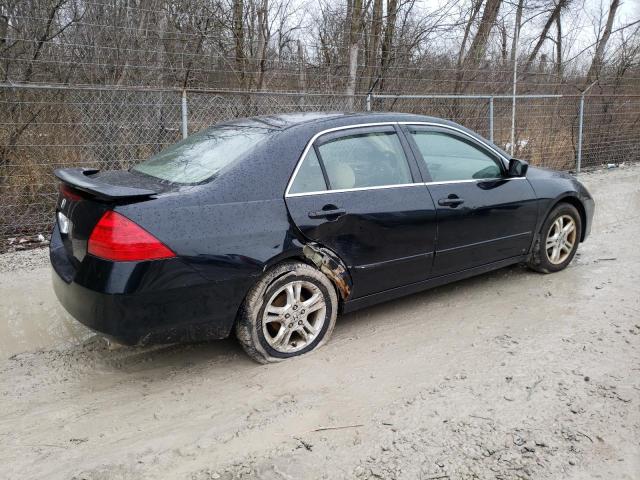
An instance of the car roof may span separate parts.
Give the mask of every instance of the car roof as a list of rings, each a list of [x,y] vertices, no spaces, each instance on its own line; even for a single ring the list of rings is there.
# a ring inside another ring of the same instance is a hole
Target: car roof
[[[303,112],[285,113],[273,115],[266,115],[236,119],[228,123],[236,124],[241,123],[245,124],[250,123],[254,123],[273,128],[283,130],[294,127],[313,124],[328,123],[338,123],[342,125],[365,123],[385,122],[408,121],[420,121],[424,122],[437,123],[445,125],[452,124],[449,121],[439,118],[416,114],[407,113],[381,112],[337,112],[327,111],[325,112]]]

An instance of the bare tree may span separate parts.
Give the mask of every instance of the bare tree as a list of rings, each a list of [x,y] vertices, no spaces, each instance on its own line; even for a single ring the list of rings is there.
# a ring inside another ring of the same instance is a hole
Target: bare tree
[[[371,88],[377,80],[378,90],[423,93],[473,92],[477,93],[506,92],[511,82],[509,65],[515,62],[517,36],[510,34],[513,22],[524,25],[540,17],[540,28],[523,28],[522,46],[530,45],[525,60],[531,71],[519,79],[523,87],[548,91],[550,86],[571,89],[570,84],[581,85],[589,78],[614,78],[611,52],[621,46],[614,21],[620,0],[605,5],[601,25],[596,25],[596,43],[586,48],[596,51],[592,62],[585,66],[575,51],[584,45],[584,33],[574,26],[585,22],[587,13],[566,8],[571,0],[447,0],[440,3],[437,9],[416,0],[349,0],[345,2],[285,0],[120,0],[5,0],[0,3],[0,71],[4,81],[68,83],[126,86],[133,85],[245,89],[299,89],[303,77],[306,90],[342,91],[351,96]],[[544,53],[547,67],[532,68]],[[622,86],[634,83],[627,68]]]
[[[458,65],[454,90],[459,93],[463,88],[463,79],[466,71],[472,71],[476,69],[486,51],[489,38],[492,29],[495,25],[502,1],[503,0],[486,0],[483,13],[479,24],[468,51],[464,54],[462,49],[458,57]],[[468,25],[479,13],[479,7],[474,5]],[[476,0],[481,4],[483,0]],[[468,26],[469,32],[471,27]]]
[[[398,10],[398,0],[387,0],[386,20],[382,48],[380,64],[380,77],[379,90],[382,92],[385,88],[385,79],[389,66],[391,62],[393,41],[395,33],[396,21]]]
[[[465,57],[466,46],[470,35],[471,30],[475,22],[478,15],[483,4],[483,0],[473,0],[472,5],[468,19],[465,25],[464,32],[461,43],[458,55],[458,67],[461,68]]]
[[[495,24],[502,1],[503,0],[487,0],[485,6],[481,20],[476,33],[469,49],[465,57],[463,64],[468,67],[477,65],[480,60],[485,53],[490,33]]]
[[[560,21],[561,10],[569,4],[569,0],[558,0],[551,12],[534,47],[527,60],[524,70],[528,71],[538,54],[544,42],[548,39],[549,31],[554,24]]]
[[[602,66],[605,50],[612,32],[613,25],[617,10],[620,4],[620,0],[612,0],[610,6],[606,24],[604,31],[599,39],[597,43],[596,50],[590,67],[586,76],[585,84],[587,85],[599,78],[600,73]]]

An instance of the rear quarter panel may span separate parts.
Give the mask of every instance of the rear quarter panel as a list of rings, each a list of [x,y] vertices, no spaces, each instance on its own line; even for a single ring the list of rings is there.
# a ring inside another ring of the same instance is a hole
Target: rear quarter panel
[[[302,254],[302,245],[296,237],[296,232],[291,229],[283,199],[266,200],[220,204],[209,204],[178,197],[174,199],[160,198],[150,202],[119,207],[118,211],[134,221],[158,238],[170,248],[189,266],[210,282],[212,291],[224,292],[224,300],[219,303],[221,311],[214,312],[217,318],[228,318],[230,329],[236,313],[248,291],[265,269],[278,260]]]

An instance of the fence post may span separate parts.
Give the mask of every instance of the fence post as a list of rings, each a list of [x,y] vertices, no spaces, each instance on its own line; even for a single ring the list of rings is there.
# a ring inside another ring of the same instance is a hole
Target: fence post
[[[187,102],[187,98],[186,89],[183,89],[182,94],[181,118],[182,128],[182,136],[185,140],[188,136],[188,119]]]
[[[580,98],[579,115],[579,124],[577,153],[576,168],[576,175],[580,174],[581,166],[582,149],[583,137],[583,128],[584,106],[584,99],[585,93],[584,95],[584,91]]]
[[[584,108],[584,102],[585,96],[588,92],[597,82],[597,79],[587,87],[582,93],[580,98],[579,115],[579,125],[577,153],[576,164],[576,175],[580,174],[581,168],[582,153],[583,135],[583,130]]]
[[[492,95],[489,99],[489,128],[490,140],[493,144],[494,140],[494,98]]]
[[[370,91],[367,95],[366,100],[366,111],[370,113],[371,109],[372,93]]]

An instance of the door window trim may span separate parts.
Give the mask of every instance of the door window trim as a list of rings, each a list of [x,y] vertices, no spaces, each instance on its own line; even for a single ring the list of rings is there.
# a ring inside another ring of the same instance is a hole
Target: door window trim
[[[497,179],[476,179],[458,180],[434,182],[419,182],[367,187],[358,187],[346,189],[340,189],[294,193],[290,193],[290,190],[301,166],[309,150],[314,147],[315,141],[323,135],[330,133],[347,130],[374,127],[403,125],[409,127],[413,125],[418,126],[427,126],[448,129],[463,135],[472,141],[488,149],[495,154],[502,163],[504,169],[506,169],[508,164],[508,160],[503,154],[486,142],[476,138],[472,135],[460,128],[435,122],[405,121],[396,121],[394,122],[375,122],[336,127],[323,130],[313,135],[305,147],[288,182],[285,192],[284,198],[334,193],[395,188],[404,188],[418,185],[423,186],[457,183],[485,182],[490,181],[501,181],[524,180],[526,177],[512,177]],[[411,161],[405,152],[407,162]],[[396,135],[400,135],[396,130]]]

